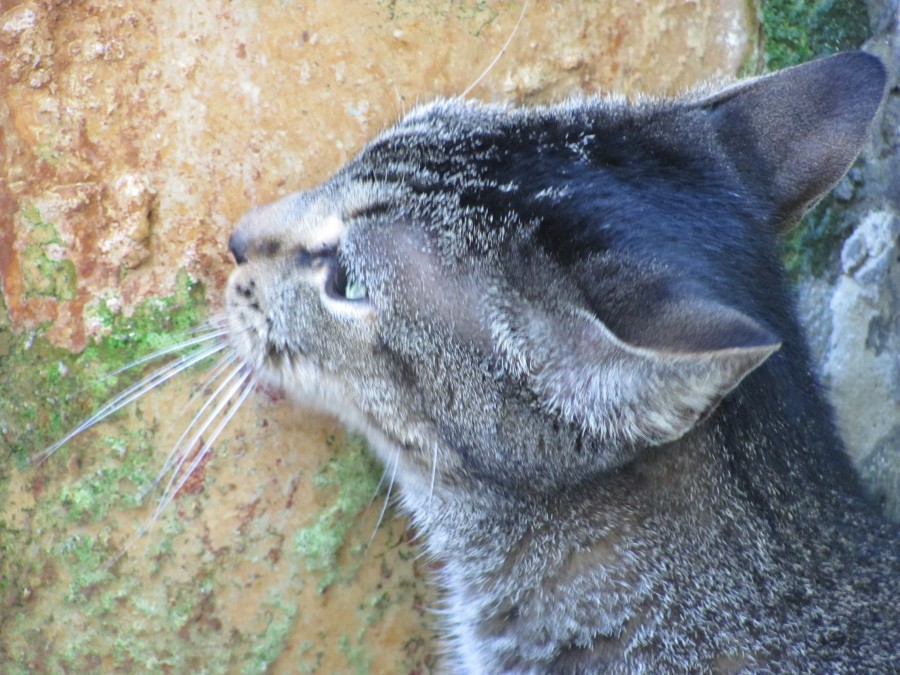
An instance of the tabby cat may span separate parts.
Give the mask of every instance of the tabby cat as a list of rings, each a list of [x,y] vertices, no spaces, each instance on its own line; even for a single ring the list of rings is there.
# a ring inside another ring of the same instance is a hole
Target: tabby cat
[[[419,107],[381,135],[323,185],[250,212],[237,225],[229,245],[238,264],[227,286],[227,308],[232,347],[260,380],[336,415],[367,436],[373,449],[397,475],[402,501],[441,567],[450,666],[462,672],[900,672],[900,548],[897,529],[882,522],[863,498],[813,371],[776,250],[776,237],[836,183],[856,157],[883,96],[886,75],[880,61],[864,53],[846,53],[710,92],[672,100],[580,100],[530,110],[450,99]]]

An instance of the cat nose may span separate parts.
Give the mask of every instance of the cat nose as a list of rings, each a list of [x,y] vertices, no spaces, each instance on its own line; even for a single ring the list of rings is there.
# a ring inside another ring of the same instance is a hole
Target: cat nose
[[[248,261],[248,252],[250,244],[249,237],[238,229],[233,232],[229,240],[229,249],[234,258],[236,263],[240,265]]]

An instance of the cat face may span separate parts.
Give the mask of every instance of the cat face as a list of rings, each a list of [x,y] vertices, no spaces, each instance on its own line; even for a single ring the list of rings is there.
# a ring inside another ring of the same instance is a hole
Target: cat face
[[[771,236],[838,179],[852,159],[880,96],[874,84],[850,104],[826,91],[843,77],[856,88],[865,55],[848,55],[757,80],[699,100],[641,103],[583,101],[531,111],[448,100],[417,109],[375,140],[326,184],[253,211],[238,223],[230,245],[239,265],[228,283],[227,304],[233,344],[239,355],[268,383],[332,413],[365,432],[386,461],[398,463],[403,483],[435,481],[444,486],[500,481],[508,489],[554,489],[622,464],[644,449],[668,444],[691,432],[737,385],[778,349],[785,313],[758,280],[776,267]],[[804,89],[820,109],[798,118],[795,102]],[[818,120],[836,119],[835,106],[865,122],[844,122],[838,130]]]
[[[628,459],[636,443],[656,445],[679,437],[745,374],[777,348],[777,341],[756,324],[738,313],[678,290],[683,283],[658,254],[616,249],[617,239],[638,225],[645,206],[611,204],[592,245],[547,246],[549,211],[581,208],[577,173],[598,174],[615,190],[620,178],[595,144],[591,126],[622,113],[593,104],[534,113],[448,101],[415,112],[376,141],[326,185],[250,213],[237,226],[231,246],[241,264],[230,279],[227,299],[234,343],[240,355],[270,383],[363,429],[390,463],[402,455],[402,466],[423,481],[438,465],[441,483],[476,474],[486,478],[519,469],[529,484],[557,485]],[[673,331],[643,329],[629,304],[639,297],[668,306]],[[541,161],[556,169],[538,177],[517,167]],[[705,346],[696,341],[702,335],[685,329],[685,315],[704,325]]]

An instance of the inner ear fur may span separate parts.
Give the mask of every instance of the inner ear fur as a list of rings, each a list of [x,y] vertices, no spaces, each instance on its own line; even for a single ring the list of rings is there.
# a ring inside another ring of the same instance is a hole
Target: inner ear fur
[[[612,442],[657,446],[680,438],[716,407],[722,398],[780,347],[778,340],[749,316],[712,300],[680,294],[650,294],[639,310],[645,318],[627,341],[613,331],[576,291],[551,288],[543,285],[540,297],[509,288],[497,289],[493,294],[492,339],[510,368],[524,377],[546,410]]]
[[[772,201],[782,228],[790,226],[843,176],[859,152],[867,136],[869,127],[884,96],[886,80],[885,68],[878,58],[863,52],[848,52],[804,64],[736,85],[696,104],[708,116],[715,133],[744,179],[757,184]]]

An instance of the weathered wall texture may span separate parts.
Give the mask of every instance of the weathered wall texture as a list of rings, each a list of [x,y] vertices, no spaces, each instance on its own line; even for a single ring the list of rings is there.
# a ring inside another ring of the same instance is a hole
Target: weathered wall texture
[[[89,432],[36,469],[26,461],[94,407],[114,382],[97,382],[98,376],[149,350],[161,348],[220,304],[219,291],[231,267],[225,246],[232,222],[248,207],[315,184],[343,164],[373,133],[419,101],[466,91],[499,52],[520,18],[521,2],[354,2],[338,0],[320,3],[229,1],[0,0],[0,616],[0,669],[4,672],[427,672],[436,665],[426,561],[417,558],[412,533],[390,511],[372,539],[384,494],[374,499],[381,475],[358,442],[337,431],[333,422],[260,395],[249,400],[199,471],[147,536],[137,539],[109,570],[105,567],[152,514],[156,492],[141,506],[134,497],[147,488],[202,397],[203,376],[184,376],[180,385],[152,394],[115,422]],[[756,68],[756,15],[746,0],[531,2],[507,52],[470,95],[482,98],[542,101],[584,91],[672,92],[700,79]]]
[[[128,307],[151,294],[172,294],[178,270],[184,269],[212,289],[220,287],[229,265],[224,245],[231,222],[250,205],[320,181],[353,154],[366,139],[418,101],[462,92],[484,69],[513,30],[521,5],[511,2],[338,2],[298,4],[289,2],[43,2],[19,2],[5,12],[0,29],[0,81],[3,85],[4,185],[1,271],[8,310],[16,330],[41,328],[49,341],[78,351],[103,328],[95,318],[98,302]],[[703,8],[693,3],[533,3],[501,65],[472,93],[485,98],[543,99],[602,89],[662,91],[676,89],[704,76],[734,74],[747,54],[748,17],[741,0]],[[35,226],[36,218],[53,225],[52,231]]]

